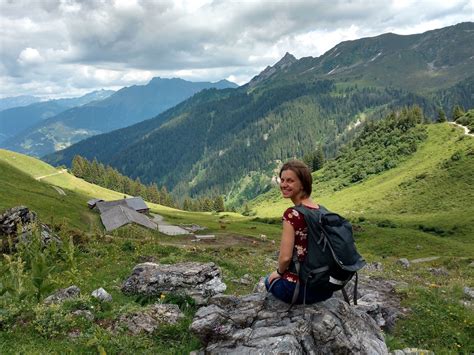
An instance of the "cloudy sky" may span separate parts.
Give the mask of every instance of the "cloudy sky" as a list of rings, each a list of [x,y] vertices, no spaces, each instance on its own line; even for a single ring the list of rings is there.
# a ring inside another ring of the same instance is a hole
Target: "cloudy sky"
[[[288,51],[298,58],[306,56],[317,57],[342,41],[377,35],[388,32],[403,34],[418,33],[474,19],[474,0],[433,1],[415,0],[288,0],[284,1],[138,0],[0,0],[0,97],[14,96],[25,94],[47,97],[60,97],[75,96],[101,88],[117,89],[134,84],[145,84],[154,76],[182,78],[193,81],[215,81],[226,78],[239,84],[246,82],[268,65],[272,65]]]

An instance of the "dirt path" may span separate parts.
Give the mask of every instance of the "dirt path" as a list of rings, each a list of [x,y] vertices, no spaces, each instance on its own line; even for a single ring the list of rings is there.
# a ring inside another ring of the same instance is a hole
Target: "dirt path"
[[[65,197],[66,193],[62,189],[56,186],[52,185],[52,187],[59,193],[57,194],[64,195]]]
[[[469,136],[474,137],[474,134],[469,133],[469,128],[465,126],[459,124],[455,122],[448,122],[451,124],[455,125],[464,129],[464,133]]]
[[[59,171],[58,172],[42,176],[36,177],[35,179],[39,181],[44,178],[56,175],[65,173],[66,171],[67,173],[67,169],[63,169]]]

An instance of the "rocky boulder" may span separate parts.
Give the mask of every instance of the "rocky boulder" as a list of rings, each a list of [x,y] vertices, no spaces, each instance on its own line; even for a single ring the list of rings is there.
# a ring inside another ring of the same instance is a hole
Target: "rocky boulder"
[[[173,304],[154,304],[142,310],[128,313],[120,316],[115,324],[115,328],[124,328],[134,335],[142,333],[147,333],[151,334],[163,324],[175,324],[184,317],[178,306]]]
[[[357,289],[358,303],[355,307],[360,311],[365,312],[374,319],[379,326],[384,330],[390,332],[393,330],[396,320],[408,313],[408,309],[401,307],[400,303],[401,299],[396,292],[397,287],[401,288],[405,287],[404,283],[391,280],[387,280],[377,277],[362,274],[359,277],[359,281]],[[346,285],[346,290],[353,305],[353,292],[354,282],[353,280]],[[342,299],[342,292],[336,292],[333,297]]]
[[[181,293],[190,296],[195,300],[197,304],[205,304],[210,297],[225,291],[226,285],[222,282],[220,277],[221,273],[217,266],[213,263],[186,262],[171,265],[151,263],[147,262],[135,266],[131,275],[126,279],[121,288],[124,293],[128,295],[136,295],[159,296],[163,293]]]
[[[49,296],[45,298],[43,302],[48,305],[56,303],[61,303],[65,301],[70,299],[77,298],[80,294],[80,288],[74,285],[69,287],[62,289],[57,290],[56,292]]]
[[[35,212],[29,210],[29,208],[24,206],[17,206],[6,211],[0,215],[0,252],[6,253],[10,251],[10,238],[14,248],[19,240],[27,241],[35,229],[38,228],[41,237],[41,241],[44,246],[54,240],[58,243],[61,243],[60,239],[54,235],[49,227],[44,224],[40,224],[37,226],[37,216]]]
[[[189,329],[205,344],[203,351],[207,354],[252,354],[256,353],[269,354],[279,353],[292,354],[388,354],[381,330],[373,319],[365,312],[361,312],[339,299],[333,298],[318,304],[293,306],[290,310],[288,305],[265,293],[255,293],[245,296],[216,295],[209,300],[209,305],[198,310]]]

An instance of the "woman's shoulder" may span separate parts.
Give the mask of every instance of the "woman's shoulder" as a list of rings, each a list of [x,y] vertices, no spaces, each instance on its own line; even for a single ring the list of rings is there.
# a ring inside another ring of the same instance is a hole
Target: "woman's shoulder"
[[[285,220],[289,221],[295,218],[299,218],[301,214],[294,208],[296,207],[288,207],[283,214],[283,220]]]

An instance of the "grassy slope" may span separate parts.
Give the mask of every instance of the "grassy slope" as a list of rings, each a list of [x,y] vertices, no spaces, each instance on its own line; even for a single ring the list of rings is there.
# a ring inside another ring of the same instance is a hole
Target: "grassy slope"
[[[360,216],[376,221],[388,219],[405,226],[417,226],[420,222],[438,226],[448,229],[458,227],[460,230],[458,234],[467,235],[474,232],[474,206],[472,202],[474,198],[474,156],[463,153],[460,161],[454,162],[446,168],[442,167],[443,161],[450,161],[454,153],[458,151],[465,152],[474,149],[474,139],[463,135],[462,130],[445,124],[428,126],[429,138],[421,145],[415,154],[397,167],[381,174],[367,179],[363,182],[335,192],[325,191],[321,196],[316,189],[313,194],[318,201],[329,208],[353,219]],[[277,199],[273,193],[269,200],[261,199],[253,208],[259,217],[278,217],[288,205],[288,201]]]
[[[101,198],[105,200],[111,200],[123,198],[124,194],[89,183],[68,173],[54,175],[45,177],[40,181],[57,186],[63,189],[75,192],[88,198]],[[0,149],[0,161],[9,164],[24,173],[34,178],[57,173],[61,169],[57,169],[46,163],[34,158],[18,153],[6,150]],[[156,212],[170,212],[175,210],[165,206],[149,203],[150,208]]]

